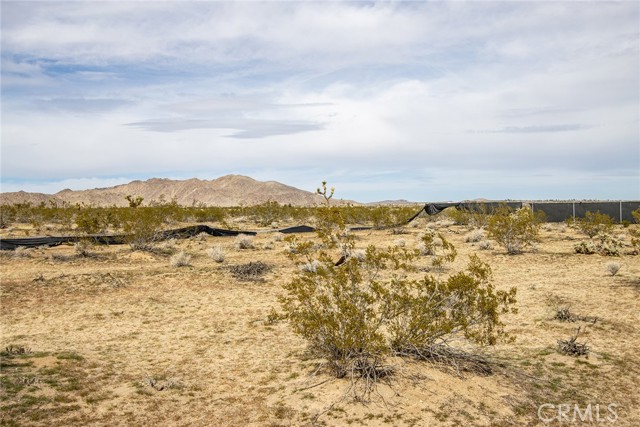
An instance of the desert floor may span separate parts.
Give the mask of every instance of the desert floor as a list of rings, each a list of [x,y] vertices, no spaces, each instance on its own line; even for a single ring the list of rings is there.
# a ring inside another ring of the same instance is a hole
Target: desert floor
[[[460,372],[430,363],[401,359],[388,361],[396,366],[396,374],[377,388],[366,403],[353,400],[349,380],[332,378],[317,359],[310,358],[304,340],[293,333],[286,320],[274,321],[268,314],[279,309],[278,296],[297,268],[285,255],[285,243],[277,233],[263,233],[253,238],[254,249],[236,249],[234,237],[198,236],[190,239],[158,243],[155,252],[132,251],[128,246],[92,247],[90,256],[82,257],[70,246],[1,253],[1,404],[0,424],[10,426],[285,426],[314,425],[412,426],[445,425],[483,426],[590,425],[640,426],[640,257],[627,254],[617,257],[575,254],[573,245],[584,238],[562,224],[545,224],[536,249],[513,257],[497,245],[487,251],[463,240],[469,229],[442,221],[433,223],[420,219],[396,235],[388,231],[356,231],[358,247],[392,245],[415,247],[425,226],[435,227],[457,246],[459,256],[449,271],[460,270],[473,252],[491,265],[497,288],[517,287],[518,313],[504,316],[508,331],[517,337],[515,342],[481,350],[492,358],[495,367],[493,375]],[[583,330],[577,341],[586,342],[591,350],[587,358],[564,355],[557,350],[557,339],[568,339],[578,326]],[[272,268],[260,280],[240,280],[232,275],[230,267],[260,260]],[[171,267],[171,253],[182,250],[191,256],[190,266]],[[207,249],[219,245],[226,250],[226,261],[217,264],[207,254]],[[579,319],[568,323],[553,319],[558,309],[568,307]],[[566,420],[558,423],[558,405],[570,405]],[[605,266],[613,261],[623,266],[614,277]],[[616,231],[629,250],[629,235],[621,226]],[[548,423],[538,417],[539,407],[546,404],[541,413]],[[302,239],[316,239],[312,233]]]

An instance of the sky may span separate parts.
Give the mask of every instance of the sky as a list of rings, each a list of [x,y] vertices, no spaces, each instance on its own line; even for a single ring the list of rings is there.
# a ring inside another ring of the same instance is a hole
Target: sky
[[[396,199],[419,201],[458,201],[478,198],[528,200],[551,199],[640,199],[640,2],[510,1],[349,2],[93,1],[1,1],[1,191],[55,192],[109,186],[155,177],[177,179],[213,179],[228,174],[243,174],[262,181],[273,180],[312,192],[325,180],[336,189],[336,197],[365,202]]]

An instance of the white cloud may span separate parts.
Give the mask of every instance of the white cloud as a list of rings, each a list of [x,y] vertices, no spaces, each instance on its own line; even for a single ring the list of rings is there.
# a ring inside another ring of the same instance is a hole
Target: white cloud
[[[639,4],[631,2],[605,3],[430,2],[426,3],[85,2],[2,3],[2,180],[27,183],[66,179],[168,176],[213,178],[223,173],[243,173],[264,179],[286,179],[288,184],[316,183],[332,177],[355,194],[348,197],[397,198],[391,191],[417,196],[426,182],[454,195],[489,197],[479,184],[504,197],[514,197],[526,188],[549,198],[562,191],[601,197],[614,192],[638,198],[640,71]],[[606,190],[598,176],[610,176],[619,188]]]

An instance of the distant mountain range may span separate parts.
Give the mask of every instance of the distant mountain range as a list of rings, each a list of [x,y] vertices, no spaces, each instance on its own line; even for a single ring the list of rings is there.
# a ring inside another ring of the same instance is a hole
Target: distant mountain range
[[[30,203],[35,204],[54,202],[60,205],[65,202],[73,204],[80,203],[96,206],[128,206],[127,195],[143,197],[143,206],[153,202],[176,200],[179,205],[189,205],[202,203],[208,206],[218,206],[223,207],[260,204],[269,201],[298,206],[314,206],[323,202],[322,197],[312,192],[302,190],[274,181],[261,182],[243,175],[228,175],[212,180],[189,179],[185,180],[175,180],[154,178],[144,181],[133,181],[129,183],[112,187],[75,191],[66,189],[54,194],[32,193],[22,191],[14,192],[0,193],[0,204]],[[358,203],[345,200],[336,200],[335,204]]]

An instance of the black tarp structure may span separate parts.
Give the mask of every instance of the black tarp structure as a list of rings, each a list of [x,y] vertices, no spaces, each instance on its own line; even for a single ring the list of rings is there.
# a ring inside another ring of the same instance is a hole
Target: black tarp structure
[[[69,243],[74,243],[83,240],[89,240],[97,244],[122,244],[126,242],[126,235],[91,235],[87,236],[38,237],[30,238],[0,239],[0,250],[14,250],[18,247],[39,247],[43,246],[48,247]],[[206,225],[197,225],[182,228],[162,231],[154,238],[157,240],[166,240],[174,238],[188,238],[203,233],[218,237],[229,236],[236,236],[240,234],[255,235],[256,231],[245,231],[229,230],[210,227]]]
[[[490,213],[501,206],[507,206],[512,209],[518,209],[523,206],[523,202],[459,202],[455,203],[451,202],[445,203],[427,203],[423,209],[428,215],[435,215],[452,206],[458,210],[471,212],[480,211]],[[419,215],[423,211],[420,211],[409,222]]]
[[[541,211],[545,213],[547,222],[563,222],[571,218],[577,218],[584,217],[587,212],[599,212],[610,216],[616,222],[620,223],[624,221],[635,222],[631,212],[640,208],[640,201],[607,201],[585,202],[576,201],[574,202],[533,202],[529,203],[531,207],[535,211]]]
[[[640,201],[621,201],[617,202],[531,202],[525,203],[535,211],[544,211],[549,222],[563,222],[569,218],[582,217],[588,212],[599,212],[609,215],[617,221],[628,221],[633,222],[632,211],[640,208]],[[512,209],[518,209],[524,206],[524,202],[446,202],[444,203],[427,203],[414,215],[402,223],[386,227],[378,227],[362,226],[350,228],[351,231],[394,228],[404,226],[419,217],[423,212],[430,216],[435,215],[450,207],[469,212],[483,212],[490,213],[499,207],[505,205]],[[90,240],[98,244],[122,244],[126,242],[126,235],[93,235],[85,236],[39,237],[30,238],[0,239],[0,250],[14,250],[18,247],[47,247],[84,240]],[[220,229],[201,224],[182,228],[162,231],[156,236],[156,240],[164,240],[174,238],[188,238],[203,233],[213,236],[221,237],[226,236],[236,236],[240,234],[257,235],[257,231],[247,231]],[[272,231],[286,234],[314,232],[315,228],[305,225],[291,227]]]

